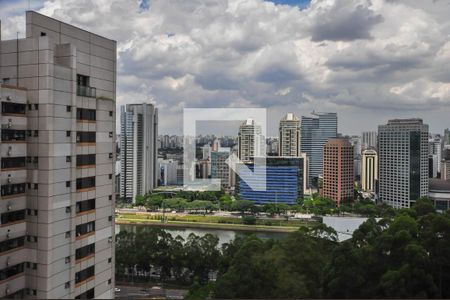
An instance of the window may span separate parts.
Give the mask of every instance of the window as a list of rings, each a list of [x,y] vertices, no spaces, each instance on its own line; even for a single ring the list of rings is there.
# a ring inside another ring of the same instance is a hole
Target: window
[[[111,284],[112,283],[112,279],[110,279],[112,278],[108,279],[108,284]]]
[[[5,268],[1,270],[0,271],[0,281],[7,279],[20,273],[24,272],[24,263],[22,263],[9,267]]]
[[[65,213],[70,213],[71,211],[71,206],[67,206],[65,211],[67,212]]]
[[[79,213],[87,211],[94,210],[96,205],[96,203],[95,199],[90,199],[88,200],[76,202],[76,213]]]
[[[95,254],[95,243],[93,243],[77,249],[75,254],[76,260],[78,260],[84,258],[93,254]]]
[[[109,116],[112,117],[113,115],[113,111],[109,111]]]
[[[113,158],[113,153],[109,153],[109,157],[110,159]]]
[[[70,137],[71,135],[71,131],[66,131],[66,137]]]
[[[81,75],[82,74],[77,74],[77,94],[78,96],[91,97],[96,97],[96,89],[92,87],[90,87],[90,80],[89,76]]]
[[[66,257],[65,258],[65,263],[67,263],[65,264],[70,263],[71,259],[71,258],[72,257],[68,256]]]
[[[0,242],[0,253],[1,253],[17,248],[24,246],[25,242],[25,237],[23,236],[21,237],[15,238],[7,240]]]
[[[109,179],[112,179],[112,174],[109,174]]]
[[[110,222],[111,222],[113,218],[111,217],[113,216],[109,216],[108,219]]]
[[[41,32],[40,35],[42,37],[48,35],[44,32]]]
[[[113,132],[109,132],[109,137],[112,138],[113,136]]]
[[[71,181],[66,181],[66,186],[67,188],[71,186]]]
[[[96,141],[96,132],[77,132],[77,143],[95,143]]]
[[[111,202],[112,199],[112,195],[109,195],[108,198]]]
[[[112,258],[110,258],[112,257],[108,258],[108,263],[111,263],[112,262]]]
[[[77,166],[95,165],[96,163],[96,154],[87,154],[83,155],[77,155]]]
[[[75,297],[75,299],[93,299],[94,297],[94,288],[91,289]]]
[[[71,106],[66,106],[66,110],[67,112],[71,112]]]
[[[95,221],[93,221],[83,224],[81,224],[76,226],[76,236],[81,236],[95,231]]]
[[[71,156],[66,156],[66,162],[71,162]]]
[[[25,168],[26,158],[27,157],[2,157],[1,160],[1,169],[3,170],[19,168]]]
[[[96,111],[95,109],[91,109],[77,108],[77,120],[81,120],[94,121],[96,120]]]
[[[76,273],[75,276],[75,283],[79,283],[84,281],[94,276],[95,274],[95,266],[92,266]]]
[[[34,104],[34,109],[37,110],[39,109],[39,104]]]
[[[26,111],[26,105],[24,104],[8,102],[2,102],[1,104],[1,108],[2,114],[3,114],[24,115]]]
[[[37,190],[38,188],[38,183],[34,183],[34,189]]]
[[[39,131],[38,130],[34,130],[34,137],[38,137],[39,135]]]
[[[1,225],[2,225],[23,220],[25,219],[26,211],[25,209],[21,210],[2,213],[0,217],[1,219]]]
[[[93,177],[77,178],[77,184],[76,186],[77,190],[88,188],[95,187],[95,176],[91,176]]]
[[[65,289],[69,289],[70,287],[70,281],[69,281],[65,283]]]
[[[65,238],[70,238],[71,236],[71,231],[67,231],[65,234]]]
[[[26,135],[26,130],[22,130],[6,129],[2,129],[1,132],[1,140],[4,142],[12,142],[25,141]]]

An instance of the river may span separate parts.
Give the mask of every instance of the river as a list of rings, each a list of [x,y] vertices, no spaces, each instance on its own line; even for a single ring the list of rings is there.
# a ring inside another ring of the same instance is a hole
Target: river
[[[262,239],[267,239],[271,238],[275,239],[279,239],[287,235],[289,233],[275,232],[255,232],[255,233],[244,231],[240,231],[217,229],[189,228],[181,229],[183,228],[175,228],[171,227],[169,228],[161,226],[165,231],[171,233],[172,237],[180,236],[185,239],[189,236],[189,234],[193,233],[199,236],[203,236],[208,233],[215,235],[219,238],[219,245],[230,242],[232,240],[237,236],[244,236],[254,234],[258,237]],[[154,226],[138,225],[116,225],[115,230],[116,234],[123,230],[131,232],[135,231],[138,226],[146,230],[151,230],[151,228],[155,228]]]

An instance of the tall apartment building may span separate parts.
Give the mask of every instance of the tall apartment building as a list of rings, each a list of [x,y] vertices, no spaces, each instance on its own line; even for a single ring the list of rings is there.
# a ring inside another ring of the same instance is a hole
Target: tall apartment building
[[[377,149],[377,132],[375,131],[369,131],[365,132],[362,132],[361,137],[361,149],[362,151],[370,148],[374,148]]]
[[[221,187],[227,190],[230,186],[230,170],[229,166],[226,162],[230,155],[230,149],[226,148],[220,147],[218,151],[211,151],[211,178],[221,179]]]
[[[278,153],[279,156],[290,157],[300,157],[300,122],[299,118],[292,113],[288,113],[280,120],[279,127],[279,137],[278,144],[279,148]]]
[[[323,196],[331,199],[336,202],[338,206],[343,202],[351,201],[354,196],[354,168],[353,164],[354,154],[354,149],[348,139],[344,138],[330,138],[324,146],[323,155],[323,189],[322,194]]]
[[[367,192],[374,193],[376,190],[376,182],[378,178],[378,158],[377,151],[373,148],[371,149],[367,149],[363,151],[362,156],[362,162],[361,183],[362,191]]]
[[[428,194],[428,125],[424,124],[421,119],[397,119],[393,120],[389,120],[386,125],[380,125],[378,131],[379,178],[379,200],[396,208],[409,208],[419,198]]]
[[[443,147],[446,148],[446,146],[450,146],[450,128],[444,130],[444,134],[442,144],[443,142]]]
[[[22,39],[0,41],[0,78],[3,83],[0,88],[1,114],[1,135],[0,154],[1,158],[0,235],[0,297],[35,298],[114,298],[114,237],[115,151],[116,42],[29,10],[26,14],[26,37]]]
[[[313,184],[322,173],[323,169],[323,147],[329,138],[333,138],[337,137],[337,113],[317,113],[313,112],[311,117],[302,116],[301,123],[301,152],[306,154],[309,158],[309,184]]]
[[[120,196],[125,199],[134,203],[136,196],[145,194],[152,191],[157,185],[157,181],[159,177],[159,173],[157,161],[158,150],[157,148],[158,126],[158,111],[153,104],[146,103],[140,104],[130,104],[121,107],[121,171]]]
[[[441,169],[441,179],[446,180],[450,180],[450,149],[444,149],[442,154]]]
[[[263,142],[265,146],[265,141],[262,135],[261,126],[255,123],[254,119],[248,119],[240,125],[238,136],[238,156],[242,162],[248,162],[252,160],[256,156],[264,155],[266,153],[263,149]]]
[[[430,168],[431,174],[430,178],[435,178],[437,177],[437,173],[440,172],[441,168],[442,152],[442,145],[443,141],[441,137],[438,135],[429,138],[428,142],[429,152],[430,164],[431,162]]]

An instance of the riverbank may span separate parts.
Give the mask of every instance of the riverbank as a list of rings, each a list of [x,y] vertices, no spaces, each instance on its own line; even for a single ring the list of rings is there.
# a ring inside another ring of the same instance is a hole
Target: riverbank
[[[127,215],[117,214],[116,221],[116,225],[142,225],[158,227],[188,228],[214,229],[257,232],[274,232],[287,233],[295,231],[304,226],[311,226],[312,224],[302,223],[292,224],[291,226],[283,225],[285,226],[267,225],[251,225],[227,223],[192,221],[168,220],[164,222],[158,219],[151,219],[143,218],[137,215],[125,214]]]

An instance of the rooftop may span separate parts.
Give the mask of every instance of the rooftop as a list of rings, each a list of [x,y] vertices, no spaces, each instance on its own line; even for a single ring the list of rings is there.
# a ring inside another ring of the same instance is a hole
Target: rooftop
[[[429,190],[431,191],[450,192],[450,180],[436,179],[430,179],[429,184]]]

